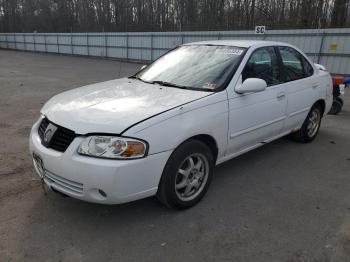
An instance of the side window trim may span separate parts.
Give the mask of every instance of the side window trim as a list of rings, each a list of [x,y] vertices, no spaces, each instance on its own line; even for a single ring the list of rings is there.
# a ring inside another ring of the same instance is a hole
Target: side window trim
[[[275,54],[276,52],[279,68],[279,76],[281,83],[281,84],[286,83],[285,78],[284,66],[282,58],[280,53],[279,46],[274,46]]]
[[[301,57],[303,64],[304,71],[305,77],[306,78],[310,77],[314,75],[315,71],[313,67],[308,60],[304,55],[300,54],[301,56]],[[309,65],[309,66],[312,70],[312,73],[310,75],[306,72],[305,63]]]

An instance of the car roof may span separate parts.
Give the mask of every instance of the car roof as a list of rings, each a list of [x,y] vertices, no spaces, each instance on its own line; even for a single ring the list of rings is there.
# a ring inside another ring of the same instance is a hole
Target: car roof
[[[269,41],[255,40],[213,40],[209,41],[203,41],[199,42],[187,43],[184,45],[216,45],[231,46],[247,48],[255,46],[255,47],[262,46],[289,46],[288,44],[280,42]]]

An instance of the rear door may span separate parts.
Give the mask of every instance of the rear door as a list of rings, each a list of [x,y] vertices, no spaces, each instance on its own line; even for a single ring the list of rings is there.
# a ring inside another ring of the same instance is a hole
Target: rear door
[[[314,72],[313,68],[304,56],[292,47],[282,46],[277,48],[281,57],[282,67],[282,76],[288,101],[287,106],[287,117],[284,129],[288,131],[301,127],[311,107],[315,101],[321,84],[313,76]]]

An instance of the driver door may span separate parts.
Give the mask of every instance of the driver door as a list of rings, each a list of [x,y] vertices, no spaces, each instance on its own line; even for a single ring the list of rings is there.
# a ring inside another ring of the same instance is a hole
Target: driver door
[[[280,70],[277,53],[275,51],[274,47],[263,47],[254,51],[250,57],[245,67],[237,84],[240,85],[246,78],[259,78],[265,80],[268,86],[266,90],[256,93],[234,94],[229,100],[229,122],[228,155],[237,155],[260,145],[276,137],[281,134],[286,117],[287,100],[283,84],[281,83]]]

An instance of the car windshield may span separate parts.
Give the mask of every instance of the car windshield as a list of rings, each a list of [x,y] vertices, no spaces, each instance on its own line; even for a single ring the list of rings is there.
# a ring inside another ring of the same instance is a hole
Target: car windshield
[[[135,77],[145,82],[154,83],[182,88],[188,88],[213,91],[223,86],[235,67],[239,63],[240,59],[244,52],[245,48],[230,46],[196,45],[186,45],[175,49],[160,58],[136,75]]]

